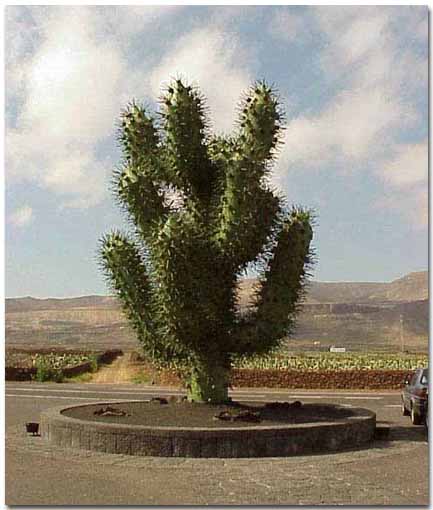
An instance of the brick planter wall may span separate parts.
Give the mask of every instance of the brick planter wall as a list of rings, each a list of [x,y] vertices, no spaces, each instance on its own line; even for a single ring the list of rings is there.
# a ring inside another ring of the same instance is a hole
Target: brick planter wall
[[[353,415],[343,420],[272,426],[259,426],[255,425],[245,428],[156,427],[87,421],[68,417],[61,413],[68,408],[59,407],[43,411],[41,415],[41,434],[43,439],[61,447],[70,447],[109,453],[144,456],[222,458],[265,457],[287,456],[328,451],[336,451],[344,448],[357,447],[371,440],[374,435],[376,424],[376,414],[366,409],[352,408]],[[104,403],[86,404],[96,408]]]

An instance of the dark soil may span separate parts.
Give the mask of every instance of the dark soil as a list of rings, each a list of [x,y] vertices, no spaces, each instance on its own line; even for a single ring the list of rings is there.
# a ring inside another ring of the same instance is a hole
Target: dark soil
[[[181,402],[171,402],[164,404],[157,402],[141,401],[143,402],[129,402],[88,405],[67,409],[61,413],[72,418],[92,421],[133,425],[164,427],[240,427],[284,425],[343,420],[354,414],[350,409],[331,405],[307,404],[299,406],[295,405],[275,407],[260,403],[249,405],[238,403],[223,405],[216,405]],[[235,418],[249,413],[254,414],[259,413],[260,421],[226,420],[214,418],[222,412],[224,417],[231,416]],[[107,408],[114,410],[113,414],[109,411],[108,415],[100,414]],[[120,416],[112,415],[119,411],[127,414]]]

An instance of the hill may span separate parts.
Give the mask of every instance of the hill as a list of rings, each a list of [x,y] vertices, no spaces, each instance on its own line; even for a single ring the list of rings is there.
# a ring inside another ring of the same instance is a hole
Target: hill
[[[305,304],[333,303],[351,303],[370,304],[388,302],[407,302],[424,300],[428,299],[428,271],[410,273],[403,277],[388,283],[376,282],[321,282],[309,281]],[[245,279],[240,284],[240,302],[242,306],[246,306],[249,302],[252,290],[257,282],[255,279]]]
[[[417,272],[388,283],[324,282],[310,282],[304,304],[298,318],[295,332],[287,342],[287,349],[298,350],[327,349],[332,345],[344,346],[350,350],[399,350],[428,351],[428,272]],[[109,296],[85,296],[77,298],[57,299],[16,298],[6,299],[6,346],[39,347],[113,348],[131,349],[139,347],[136,340],[125,319],[116,298]],[[244,309],[249,307],[256,279],[241,280],[239,287],[239,306]]]
[[[407,302],[424,300],[428,299],[428,271],[411,273],[401,278],[388,283],[374,282],[363,283],[355,282],[309,282],[305,303],[309,304],[332,303],[360,303]],[[25,312],[41,310],[68,310],[72,308],[115,309],[119,307],[117,299],[112,296],[103,296],[94,295],[74,298],[53,298],[41,299],[29,297],[6,299],[6,313],[15,312]],[[257,279],[243,279],[239,285],[239,300],[241,307],[248,306],[253,288],[257,283]]]
[[[31,297],[15,298],[7,298],[6,300],[5,309],[6,313],[17,312],[25,312],[43,310],[68,310],[72,308],[88,308],[117,309],[119,305],[116,298],[111,296],[101,296],[93,295],[74,298],[54,298],[40,299]]]
[[[370,295],[369,299],[372,301],[394,301],[406,302],[422,300],[427,300],[429,296],[428,293],[428,273],[427,271],[411,273],[386,285],[384,288],[380,289]]]

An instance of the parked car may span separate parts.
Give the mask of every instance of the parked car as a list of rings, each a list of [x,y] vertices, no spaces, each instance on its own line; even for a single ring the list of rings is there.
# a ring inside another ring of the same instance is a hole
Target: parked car
[[[428,369],[424,368],[418,368],[413,375],[405,379],[401,396],[402,400],[402,411],[403,415],[410,415],[412,424],[417,425],[422,424],[425,420],[427,412],[428,375]]]

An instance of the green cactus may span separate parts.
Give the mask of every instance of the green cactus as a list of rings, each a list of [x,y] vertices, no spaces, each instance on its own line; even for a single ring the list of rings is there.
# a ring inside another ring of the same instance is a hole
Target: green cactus
[[[197,89],[176,80],[169,87],[161,102],[161,112],[153,119],[142,106],[133,101],[122,115],[119,138],[124,154],[123,165],[115,172],[114,187],[117,198],[132,220],[135,231],[128,236],[115,231],[102,238],[100,253],[103,269],[112,288],[118,296],[146,354],[162,367],[175,361],[183,368],[190,400],[215,403],[227,401],[230,369],[233,359],[267,353],[280,345],[283,338],[291,332],[304,286],[306,270],[311,261],[312,218],[309,212],[299,208],[288,209],[269,186],[269,176],[280,140],[283,120],[278,101],[272,89],[261,81],[252,86],[241,105],[239,124],[235,135],[214,137],[210,133],[205,102]],[[256,264],[261,275],[254,297],[254,305],[247,314],[238,312],[236,293],[238,280],[250,263]]]

